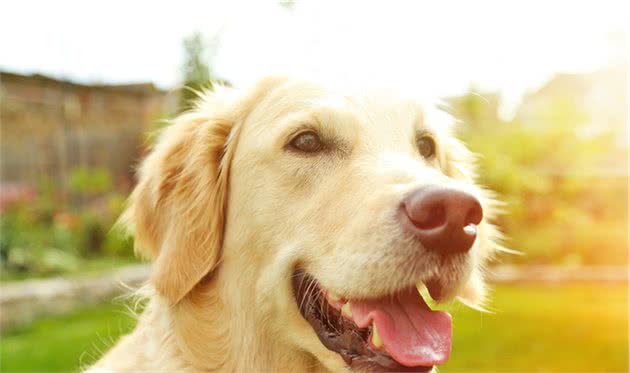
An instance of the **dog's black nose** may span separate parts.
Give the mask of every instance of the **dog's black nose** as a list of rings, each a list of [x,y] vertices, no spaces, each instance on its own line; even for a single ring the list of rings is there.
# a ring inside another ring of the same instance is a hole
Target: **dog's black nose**
[[[476,226],[481,222],[483,215],[481,204],[474,196],[458,190],[435,186],[427,186],[414,191],[403,200],[404,217],[412,224],[407,224],[412,232],[420,241],[425,248],[445,255],[466,252],[472,247],[476,237]]]

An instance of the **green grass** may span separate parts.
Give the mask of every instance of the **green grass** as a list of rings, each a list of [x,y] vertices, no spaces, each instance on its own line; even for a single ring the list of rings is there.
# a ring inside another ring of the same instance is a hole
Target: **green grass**
[[[626,285],[597,285],[577,285],[537,286],[530,285],[497,287],[492,295],[493,314],[483,314],[459,307],[453,311],[454,334],[452,359],[442,367],[441,372],[479,371],[524,372],[628,372],[628,294]]]
[[[77,371],[79,367],[88,365],[93,362],[120,336],[132,330],[136,322],[122,304],[112,304],[103,306],[86,308],[68,315],[44,317],[38,320],[27,327],[13,330],[3,335],[0,341],[0,372],[48,372]]]
[[[557,286],[527,285],[517,286],[500,286],[495,289],[491,304],[494,314],[484,314],[462,307],[453,307],[454,331],[453,351],[450,361],[442,367],[441,372],[529,372],[536,371],[559,372],[628,372],[628,344],[627,289],[625,285],[606,285],[576,284]],[[31,325],[5,334],[0,342],[0,370],[30,372],[75,370],[82,364],[89,364],[118,337],[132,328],[134,321],[126,312],[122,305],[108,305],[100,307],[83,309],[67,316],[42,318]]]

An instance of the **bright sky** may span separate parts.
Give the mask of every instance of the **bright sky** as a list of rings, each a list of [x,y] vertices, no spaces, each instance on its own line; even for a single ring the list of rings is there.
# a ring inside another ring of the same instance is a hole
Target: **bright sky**
[[[220,35],[212,68],[217,75],[237,85],[248,82],[265,73],[287,73],[414,88],[430,95],[444,96],[464,92],[474,85],[481,88],[502,91],[507,102],[514,101],[527,90],[536,88],[555,72],[577,72],[597,69],[624,53],[618,46],[627,44],[630,19],[630,2],[623,0],[564,1],[560,0],[405,1],[355,2],[302,0],[288,10],[274,1],[154,1],[149,0],[71,1],[67,0],[47,1],[3,1],[0,28],[0,69],[29,73],[36,72],[83,82],[103,82],[114,83],[152,81],[164,88],[176,85],[180,82],[179,69],[182,62],[182,39],[197,29],[208,36],[209,44],[214,35]]]

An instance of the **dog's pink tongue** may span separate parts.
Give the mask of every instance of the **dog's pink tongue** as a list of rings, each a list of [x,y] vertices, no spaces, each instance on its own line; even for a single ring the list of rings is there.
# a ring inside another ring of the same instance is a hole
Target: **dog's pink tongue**
[[[451,338],[452,334],[450,313],[432,311],[415,289],[409,289],[393,299],[389,297],[374,300],[360,301],[350,301],[353,321],[361,328],[368,327],[373,320],[377,329],[387,353],[400,364],[410,367],[439,365],[447,360],[451,350]]]

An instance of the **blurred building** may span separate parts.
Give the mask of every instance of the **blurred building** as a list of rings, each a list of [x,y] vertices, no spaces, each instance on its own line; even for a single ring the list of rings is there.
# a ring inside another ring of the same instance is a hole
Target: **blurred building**
[[[2,183],[36,185],[43,180],[50,180],[63,190],[71,170],[78,168],[102,168],[108,170],[115,181],[122,182],[130,179],[133,165],[142,151],[146,131],[150,130],[158,120],[167,116],[176,109],[177,95],[156,89],[152,84],[114,85],[85,85],[38,75],[27,76],[4,72],[0,72],[0,141],[1,151],[0,162]]]

